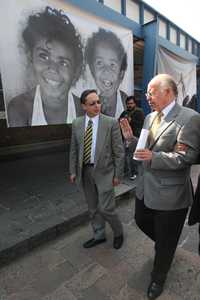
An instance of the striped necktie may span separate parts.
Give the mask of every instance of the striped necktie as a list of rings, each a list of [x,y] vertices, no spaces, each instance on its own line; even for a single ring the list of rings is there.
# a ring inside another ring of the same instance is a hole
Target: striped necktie
[[[156,136],[157,131],[160,126],[161,121],[163,114],[162,112],[158,113],[157,114],[153,121],[152,125],[150,129],[150,141],[154,141]]]
[[[87,128],[85,132],[84,141],[84,148],[83,163],[86,164],[90,163],[91,156],[92,142],[92,137],[93,127],[92,129],[93,124],[92,120],[89,120],[88,123]]]

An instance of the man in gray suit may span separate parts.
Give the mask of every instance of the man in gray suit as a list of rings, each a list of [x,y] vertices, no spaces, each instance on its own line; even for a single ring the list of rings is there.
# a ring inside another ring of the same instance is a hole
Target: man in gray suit
[[[118,185],[123,174],[124,153],[122,140],[118,122],[113,118],[104,115],[100,113],[101,109],[101,104],[98,96],[96,90],[85,90],[81,96],[81,103],[86,115],[78,118],[72,124],[72,132],[70,152],[70,180],[73,184],[75,182],[82,186],[88,206],[94,237],[83,244],[83,248],[90,248],[106,241],[105,228],[105,220],[109,223],[113,231],[114,236],[113,245],[114,249],[119,249],[123,243],[123,230],[122,225],[115,211],[115,207],[114,186]]]
[[[189,207],[193,200],[192,187],[190,177],[190,165],[185,158],[190,151],[185,152],[176,150],[176,145],[179,141],[182,131],[184,127],[193,115],[198,114],[193,110],[183,107],[176,103],[177,93],[178,95],[177,87],[172,77],[166,74],[161,74],[154,77],[148,85],[147,99],[153,111],[145,119],[143,128],[149,129],[149,137],[145,149],[140,149],[135,152],[135,157],[142,161],[139,173],[136,192],[136,201],[135,220],[140,229],[155,242],[155,254],[153,268],[151,275],[151,281],[148,290],[147,295],[149,299],[156,299],[162,293],[167,274],[170,268]],[[192,144],[187,146],[192,148]]]

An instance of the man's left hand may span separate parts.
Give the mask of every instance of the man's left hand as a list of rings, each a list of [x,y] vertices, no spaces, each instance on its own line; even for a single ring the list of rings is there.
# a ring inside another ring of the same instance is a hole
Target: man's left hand
[[[139,149],[134,152],[134,157],[138,159],[138,160],[142,160],[149,161],[152,159],[152,151],[151,151],[148,149]]]
[[[189,147],[185,144],[181,143],[177,143],[175,146],[175,151],[178,152],[186,152],[188,148]]]

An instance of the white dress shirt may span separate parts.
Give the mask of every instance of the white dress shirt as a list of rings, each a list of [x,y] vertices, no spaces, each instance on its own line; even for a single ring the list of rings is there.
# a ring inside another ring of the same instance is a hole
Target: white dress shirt
[[[170,111],[171,111],[175,104],[176,103],[174,99],[173,101],[162,110],[163,115],[161,119],[161,120],[167,116]]]

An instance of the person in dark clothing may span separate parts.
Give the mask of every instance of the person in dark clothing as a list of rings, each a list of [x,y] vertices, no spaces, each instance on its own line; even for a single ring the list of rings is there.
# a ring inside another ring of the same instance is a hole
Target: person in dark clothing
[[[123,114],[120,115],[120,119],[123,118],[127,118],[132,129],[134,136],[139,137],[141,130],[143,126],[144,118],[144,114],[142,109],[137,105],[137,101],[135,98],[135,96],[129,96],[128,98],[127,96],[126,103],[127,109],[121,113]]]
[[[200,114],[197,114],[197,115],[191,118],[190,121],[185,128],[182,133],[180,138],[180,142],[177,146],[179,150],[187,152],[189,152],[189,156],[188,154],[186,162],[189,163],[196,164],[200,164]],[[189,226],[193,225],[198,224],[199,241],[198,242],[198,252],[200,256],[200,173],[199,173],[197,186],[195,191],[194,198],[188,218],[188,222]],[[193,145],[193,151],[189,151],[189,145]],[[191,127],[192,129],[193,127],[192,135],[190,132]],[[194,150],[196,154],[194,157],[193,152]]]
[[[199,173],[197,187],[195,192],[193,205],[192,205],[189,216],[188,220],[188,224],[191,226],[198,223],[199,243],[198,241],[198,253],[200,256],[200,175]]]
[[[121,113],[119,120],[120,119],[126,118],[127,119],[132,130],[133,134],[135,137],[139,137],[141,130],[143,126],[144,118],[144,114],[141,108],[139,108],[137,104],[137,99],[136,101],[135,96],[128,96],[126,100],[126,105],[127,109]],[[131,147],[128,145],[126,141],[124,141],[125,147],[125,171],[126,169],[131,180],[135,180],[137,173],[137,166],[138,162],[134,160],[133,159],[133,153],[135,149],[136,144]]]

